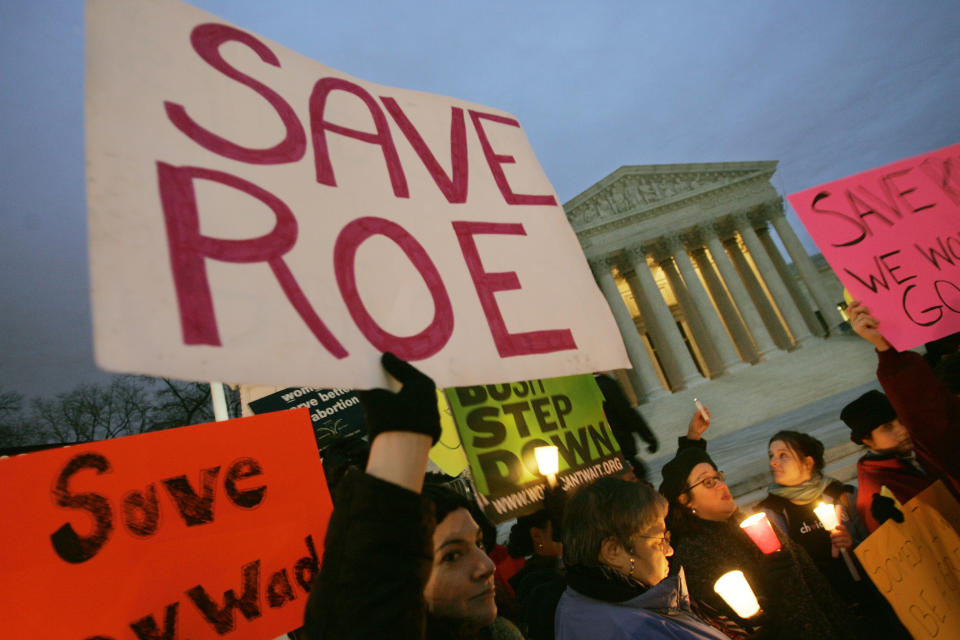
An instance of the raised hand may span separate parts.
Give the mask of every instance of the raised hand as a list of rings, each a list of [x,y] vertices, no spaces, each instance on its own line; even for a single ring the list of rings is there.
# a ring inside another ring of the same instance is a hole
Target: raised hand
[[[381,357],[382,366],[402,385],[401,391],[395,393],[385,389],[373,389],[366,391],[357,391],[364,410],[371,443],[378,434],[388,431],[404,431],[429,435],[435,445],[441,434],[440,418],[434,381],[409,363],[388,352]]]
[[[703,412],[707,414],[707,418],[704,418],[699,408],[695,412],[688,425],[688,429],[687,438],[691,440],[699,440],[710,425],[710,412],[705,406]]]
[[[880,332],[878,328],[879,324],[878,320],[870,314],[869,309],[859,301],[853,300],[847,310],[851,326],[857,334],[874,345],[878,351],[884,351],[890,348],[890,345]]]

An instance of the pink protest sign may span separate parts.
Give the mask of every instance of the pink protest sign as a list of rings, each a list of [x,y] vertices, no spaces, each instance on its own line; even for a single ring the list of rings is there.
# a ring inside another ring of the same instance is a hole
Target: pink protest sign
[[[882,333],[893,346],[902,351],[960,330],[960,143],[787,196],[796,212],[838,277],[853,297],[864,302],[879,320]]]

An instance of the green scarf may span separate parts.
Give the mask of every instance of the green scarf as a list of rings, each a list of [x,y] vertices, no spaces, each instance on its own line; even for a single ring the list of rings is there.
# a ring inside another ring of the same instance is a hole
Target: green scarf
[[[832,477],[816,474],[809,480],[798,485],[790,486],[784,486],[773,482],[768,489],[769,493],[788,500],[796,504],[807,504],[819,499],[829,484],[835,480]]]

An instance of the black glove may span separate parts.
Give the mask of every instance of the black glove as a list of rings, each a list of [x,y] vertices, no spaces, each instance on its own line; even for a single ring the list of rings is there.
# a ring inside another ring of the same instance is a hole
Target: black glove
[[[881,524],[892,518],[896,522],[900,523],[904,522],[904,517],[902,512],[895,506],[895,502],[890,498],[883,496],[878,493],[873,494],[870,510],[872,516]]]
[[[433,380],[408,363],[388,352],[383,354],[381,362],[385,370],[403,385],[401,390],[396,393],[380,388],[357,392],[364,410],[370,442],[379,434],[386,431],[405,431],[419,433],[430,436],[434,444],[438,441],[441,431],[439,411],[435,385]]]
[[[764,600],[774,594],[781,593],[783,583],[797,580],[796,565],[793,556],[785,549],[768,554],[763,554],[760,564],[762,576],[752,575],[753,579],[759,580],[761,584],[754,585],[754,589],[759,599]],[[760,606],[764,606],[763,601]]]
[[[652,454],[657,452],[659,448],[659,444],[658,440],[655,435],[650,438],[646,439],[647,445],[647,451]]]

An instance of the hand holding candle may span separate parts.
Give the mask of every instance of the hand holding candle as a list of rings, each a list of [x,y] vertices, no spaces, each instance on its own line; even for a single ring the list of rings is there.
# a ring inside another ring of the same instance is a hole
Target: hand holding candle
[[[821,501],[814,509],[814,512],[827,531],[831,532],[831,538],[834,543],[843,557],[850,573],[855,581],[860,581],[860,576],[850,557],[846,547],[836,543],[843,542],[850,537],[840,525],[835,505],[828,504]],[[845,538],[843,534],[847,534]]]
[[[542,475],[546,476],[550,487],[553,488],[557,486],[557,475],[559,466],[558,453],[558,446],[546,446],[536,447],[534,451],[539,471]]]
[[[744,619],[752,617],[760,611],[760,607],[756,597],[742,571],[736,570],[725,574],[716,581],[714,589],[735,612],[739,616]]]
[[[749,517],[739,525],[764,554],[768,554],[780,551],[781,545],[772,525],[763,512],[760,512]]]
[[[691,440],[699,440],[710,425],[710,413],[703,404],[696,399],[694,399],[697,409],[693,415],[689,423],[688,428],[687,438]]]

